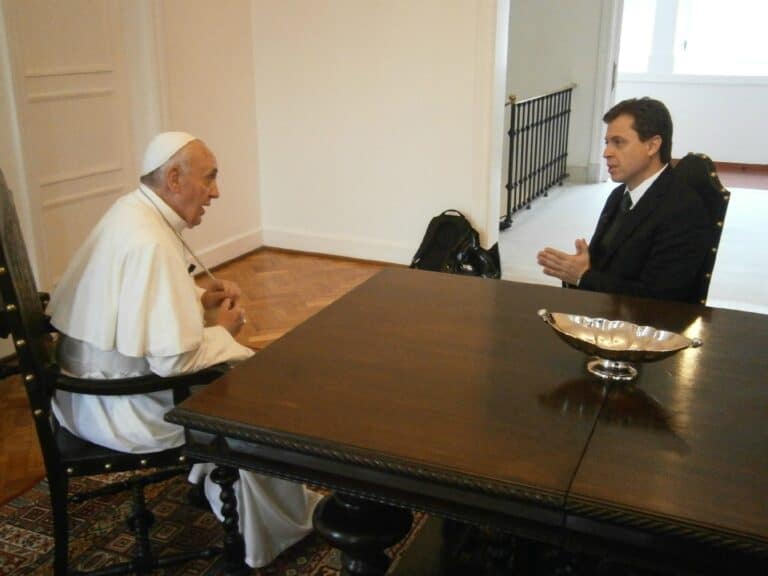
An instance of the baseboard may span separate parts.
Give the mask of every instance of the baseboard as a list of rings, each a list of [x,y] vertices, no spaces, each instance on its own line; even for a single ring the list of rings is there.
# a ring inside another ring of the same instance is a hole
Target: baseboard
[[[206,248],[200,250],[197,254],[205,265],[210,268],[232,260],[259,248],[264,244],[263,239],[263,234],[261,228],[232,237]]]
[[[768,190],[768,165],[764,164],[754,164],[735,162],[726,162],[714,161],[715,167],[722,184],[727,188],[748,188],[753,189]]]
[[[252,253],[257,253],[263,251],[282,254],[305,255],[334,261],[345,262],[350,262],[368,264],[374,264],[392,267],[408,267],[410,262],[401,264],[368,258],[363,258],[347,256],[335,254],[328,254],[315,252],[311,252],[304,250],[292,249],[264,244],[257,250]],[[248,253],[242,256],[247,257]]]
[[[417,246],[412,246],[405,243],[397,243],[350,236],[318,234],[294,230],[272,228],[262,230],[263,244],[272,247],[311,253],[331,255],[364,260],[401,264],[409,264]]]
[[[739,172],[744,174],[759,175],[768,177],[768,165],[764,164],[755,164],[732,162],[725,162],[715,161],[714,163],[718,172],[725,171]]]
[[[712,160],[717,171],[733,171],[753,174],[768,175],[768,164],[762,164],[722,161]],[[679,162],[680,158],[672,158],[670,163],[674,166]]]

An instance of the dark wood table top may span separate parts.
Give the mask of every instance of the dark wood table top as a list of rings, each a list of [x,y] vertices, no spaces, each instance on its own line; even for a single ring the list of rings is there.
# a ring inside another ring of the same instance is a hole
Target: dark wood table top
[[[624,521],[629,517],[685,523],[718,534],[734,532],[767,546],[768,410],[768,363],[758,347],[768,341],[768,318],[759,315],[580,291],[403,269],[386,269],[168,413],[168,419],[193,429],[351,465],[357,468],[428,480],[435,486],[457,485],[468,503],[476,491],[509,499],[532,500],[558,511],[577,529],[581,520]],[[585,374],[585,355],[564,344],[536,314],[538,309],[633,321],[703,338],[704,346],[643,367],[635,387],[609,387]]]
[[[531,489],[560,507],[598,412],[596,406],[589,418],[565,419],[541,399],[570,377],[582,371],[583,355],[562,344],[535,312],[543,306],[562,308],[571,297],[564,290],[401,269],[386,269],[175,409],[175,416],[192,413],[241,425],[241,433],[256,431],[299,439],[306,447],[337,448],[362,458],[476,480],[500,492]]]
[[[614,387],[608,395],[596,428],[568,496],[568,510],[595,519],[612,517],[651,532],[684,534],[705,541],[715,541],[736,547],[750,548],[749,540],[764,551],[768,543],[768,355],[764,349],[768,340],[768,317],[752,313],[682,306],[666,315],[665,321],[687,326],[686,334],[700,337],[705,344],[699,349],[690,349],[662,362],[645,365],[635,388]],[[696,311],[695,317],[685,317],[690,310]]]

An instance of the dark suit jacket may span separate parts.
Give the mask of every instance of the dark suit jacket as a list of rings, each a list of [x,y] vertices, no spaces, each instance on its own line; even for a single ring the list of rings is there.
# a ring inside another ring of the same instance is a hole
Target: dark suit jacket
[[[580,289],[668,300],[697,302],[696,284],[706,256],[712,245],[712,228],[706,207],[698,194],[692,189],[674,183],[672,168],[667,167],[628,214],[610,245],[603,250],[601,239],[619,206],[625,186],[621,185],[612,191],[602,211],[589,247],[591,268],[582,276],[579,285]]]

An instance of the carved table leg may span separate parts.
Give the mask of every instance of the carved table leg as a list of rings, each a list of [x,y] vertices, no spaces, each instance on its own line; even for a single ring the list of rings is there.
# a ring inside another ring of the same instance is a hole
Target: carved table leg
[[[222,503],[221,511],[224,518],[223,524],[225,533],[224,540],[224,576],[243,576],[250,573],[250,569],[244,561],[245,555],[244,541],[239,531],[239,518],[237,510],[237,503],[233,487],[234,482],[239,478],[238,470],[230,467],[217,466],[210,474],[211,480],[221,487],[220,499]]]
[[[315,509],[313,520],[315,528],[332,546],[341,550],[342,567],[344,576],[380,576],[386,573],[390,560],[383,551],[401,540],[409,532],[413,519],[413,514],[408,510],[396,508],[346,495],[334,493],[323,498]]]

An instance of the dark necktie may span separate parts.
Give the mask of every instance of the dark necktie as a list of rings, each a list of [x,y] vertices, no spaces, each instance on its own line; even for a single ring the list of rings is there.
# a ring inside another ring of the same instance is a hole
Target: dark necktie
[[[605,251],[611,244],[627,214],[630,210],[632,206],[632,200],[628,191],[625,191],[622,198],[619,206],[615,213],[613,218],[602,238],[601,245]]]
[[[629,192],[625,191],[622,198],[620,206],[620,210],[623,215],[629,212],[633,204],[632,199]]]

